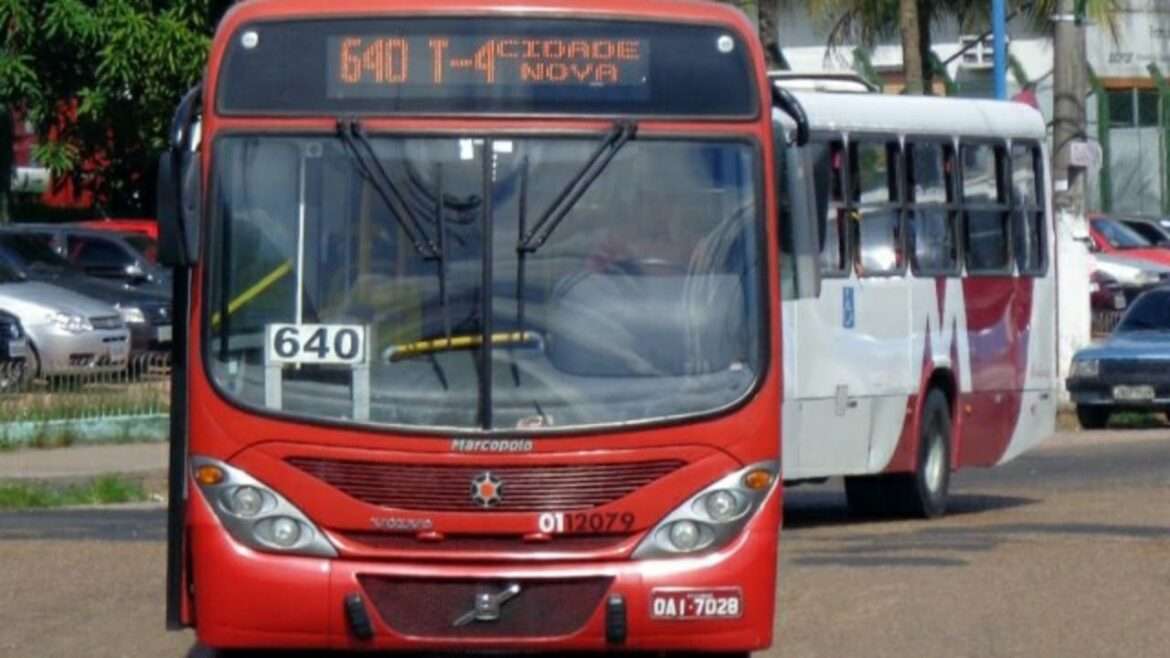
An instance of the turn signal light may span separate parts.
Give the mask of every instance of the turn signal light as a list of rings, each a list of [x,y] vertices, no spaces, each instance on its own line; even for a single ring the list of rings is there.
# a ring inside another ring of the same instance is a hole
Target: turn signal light
[[[770,486],[773,480],[773,475],[765,469],[757,469],[751,471],[744,476],[743,483],[746,488],[757,491],[765,489]]]
[[[203,486],[212,486],[217,485],[224,481],[225,477],[224,471],[217,466],[211,465],[201,465],[196,468],[194,473],[196,481]]]

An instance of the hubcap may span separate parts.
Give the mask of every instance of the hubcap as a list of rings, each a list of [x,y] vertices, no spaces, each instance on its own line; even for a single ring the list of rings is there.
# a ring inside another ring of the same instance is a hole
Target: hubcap
[[[945,465],[944,460],[943,440],[936,428],[930,435],[930,442],[924,472],[927,487],[932,494],[940,492],[942,485]]]

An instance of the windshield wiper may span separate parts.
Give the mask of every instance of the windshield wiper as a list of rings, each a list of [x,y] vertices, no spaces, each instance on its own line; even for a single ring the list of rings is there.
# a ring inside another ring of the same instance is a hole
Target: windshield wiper
[[[638,128],[635,122],[618,122],[613,127],[582,168],[569,181],[531,230],[526,233],[519,242],[517,248],[520,253],[533,253],[542,246],[612,160],[626,143],[635,138]]]
[[[428,260],[441,260],[442,256],[438,247],[426,234],[419,221],[383,166],[359,121],[355,119],[339,119],[338,124],[338,134],[363,178],[369,182],[384,202],[418,253]],[[359,143],[365,151],[369,161],[363,156],[357,145]]]
[[[435,164],[435,176],[438,190],[435,196],[435,207],[438,238],[437,244],[428,237],[419,220],[413,212],[409,203],[395,185],[383,166],[361,124],[355,119],[338,121],[338,133],[349,154],[358,166],[359,172],[375,189],[399,224],[401,228],[416,250],[424,259],[436,261],[443,332],[449,343],[451,335],[447,281],[447,262],[448,240],[441,164]],[[444,371],[432,352],[426,352],[437,377],[445,391],[449,388]],[[368,158],[363,158],[354,141],[361,144]]]

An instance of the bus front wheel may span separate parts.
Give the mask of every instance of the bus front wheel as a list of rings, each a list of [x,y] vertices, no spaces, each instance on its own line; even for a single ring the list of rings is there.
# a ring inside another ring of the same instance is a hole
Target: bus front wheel
[[[914,472],[845,478],[845,490],[848,507],[852,513],[862,516],[877,516],[896,515],[929,518],[941,516],[945,512],[949,486],[951,455],[951,440],[952,428],[949,402],[942,390],[932,389],[928,394],[922,409],[916,466]]]

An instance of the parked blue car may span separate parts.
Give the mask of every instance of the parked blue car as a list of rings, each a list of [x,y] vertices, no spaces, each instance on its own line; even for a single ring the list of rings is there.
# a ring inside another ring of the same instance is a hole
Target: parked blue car
[[[1066,386],[1076,407],[1079,423],[1086,429],[1104,428],[1113,412],[1126,410],[1170,412],[1170,287],[1162,287],[1144,293],[1135,300],[1111,334],[1104,342],[1080,350],[1074,356]]]

